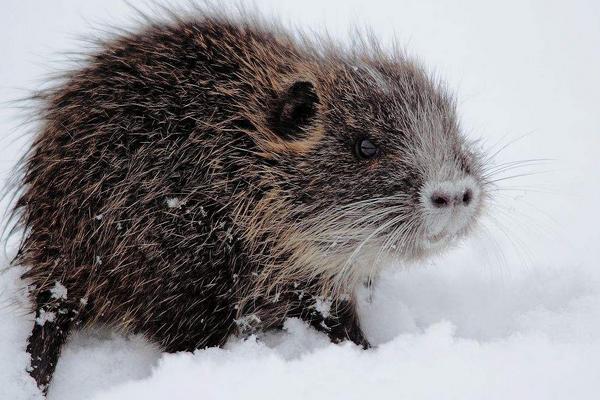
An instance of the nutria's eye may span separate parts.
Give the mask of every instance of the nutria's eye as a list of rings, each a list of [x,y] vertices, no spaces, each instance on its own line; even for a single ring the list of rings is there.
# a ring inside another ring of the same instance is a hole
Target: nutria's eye
[[[370,159],[375,157],[378,153],[378,149],[376,145],[370,140],[366,138],[362,138],[357,140],[355,146],[355,151],[357,156],[361,159]]]

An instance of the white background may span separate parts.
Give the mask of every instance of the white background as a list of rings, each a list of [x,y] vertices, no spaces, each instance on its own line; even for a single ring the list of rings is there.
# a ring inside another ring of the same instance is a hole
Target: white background
[[[80,335],[67,347],[50,394],[54,399],[81,399],[96,393],[98,399],[152,398],[322,398],[357,398],[372,395],[376,398],[598,398],[600,394],[600,226],[600,3],[596,1],[302,1],[255,1],[257,7],[269,14],[279,15],[287,25],[329,31],[341,40],[348,38],[352,26],[369,27],[384,41],[394,38],[447,82],[457,96],[462,123],[469,137],[483,138],[488,147],[498,148],[512,143],[496,157],[496,163],[543,158],[549,161],[503,174],[535,174],[502,181],[495,201],[489,208],[484,230],[443,257],[412,268],[395,267],[376,288],[372,303],[363,306],[363,323],[373,342],[382,343],[380,348],[365,353],[349,346],[326,345],[324,338],[292,320],[288,335],[274,335],[267,344],[233,342],[228,350],[214,350],[164,357],[140,338],[113,337],[109,334]],[[0,171],[5,178],[29,139],[20,125],[24,114],[9,103],[44,83],[44,75],[62,67],[66,52],[83,48],[77,38],[100,34],[103,25],[130,26],[134,11],[122,1],[2,1],[0,10]],[[17,272],[11,271],[0,276],[0,371],[0,399],[35,398],[36,394],[25,373],[25,340],[31,319],[18,293]],[[132,2],[147,10],[149,3]]]

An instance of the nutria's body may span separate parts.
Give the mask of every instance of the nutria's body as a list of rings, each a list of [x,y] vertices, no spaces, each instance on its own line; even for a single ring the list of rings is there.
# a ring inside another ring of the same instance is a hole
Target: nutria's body
[[[221,345],[234,333],[281,326],[286,317],[300,317],[338,341],[348,339],[367,347],[357,321],[352,294],[355,285],[373,274],[381,258],[396,254],[401,259],[419,258],[469,230],[480,209],[483,185],[478,159],[460,136],[452,102],[417,66],[400,56],[385,56],[375,47],[346,54],[331,46],[299,45],[283,32],[262,28],[257,24],[212,16],[160,24],[111,40],[54,89],[41,94],[43,127],[23,165],[23,191],[15,209],[26,234],[15,262],[28,268],[25,278],[31,283],[37,319],[27,348],[32,357],[31,374],[42,388],[49,382],[62,344],[72,329],[96,322],[129,332],[142,333],[169,352]],[[439,222],[456,199],[462,200],[461,222]],[[448,193],[429,187],[437,182],[452,182]],[[461,187],[460,197],[445,196],[456,187]]]

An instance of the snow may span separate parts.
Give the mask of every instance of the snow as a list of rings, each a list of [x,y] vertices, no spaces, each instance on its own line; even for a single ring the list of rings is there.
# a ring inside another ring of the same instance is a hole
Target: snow
[[[42,309],[39,315],[39,316],[35,318],[35,323],[38,325],[42,326],[46,324],[47,322],[50,323],[54,322],[56,318],[56,313],[54,312],[50,312],[43,310]]]
[[[499,148],[513,142],[496,157],[497,163],[539,158],[552,160],[503,174],[538,173],[500,182],[501,190],[487,209],[484,228],[451,252],[421,265],[392,266],[371,289],[362,289],[360,315],[366,334],[376,347],[366,352],[351,344],[330,345],[326,337],[297,320],[288,320],[284,330],[245,339],[234,338],[222,349],[203,349],[193,353],[164,354],[141,336],[122,336],[103,327],[71,336],[58,365],[48,399],[267,399],[356,398],[437,399],[597,399],[600,393],[600,214],[600,115],[597,110],[600,99],[600,24],[600,3],[582,0],[568,3],[537,1],[478,2],[392,1],[329,1],[279,2],[264,0],[256,4],[300,25],[318,28],[325,23],[333,36],[344,38],[351,23],[372,27],[377,36],[388,38],[394,35],[446,80],[456,93],[465,131],[474,138],[485,137],[487,147]],[[109,21],[115,25],[126,24],[133,11],[124,2],[116,0],[91,1],[57,0],[50,2],[11,2],[2,5],[0,32],[7,40],[0,41],[0,101],[5,102],[24,94],[16,88],[35,88],[49,68],[47,60],[61,60],[60,52],[79,47],[70,38],[90,32],[90,24]],[[11,267],[0,274],[0,399],[41,399],[27,372],[26,337],[34,322],[19,275],[24,271]],[[10,177],[10,168],[30,138],[15,129],[21,120],[19,110],[2,107],[0,111],[0,169],[3,177]],[[57,281],[53,292],[58,299],[69,295]],[[318,304],[319,312],[327,312],[327,301]],[[36,322],[43,323],[52,315],[45,315]]]
[[[185,204],[183,201],[178,198],[174,197],[175,198],[167,198],[166,202],[168,207],[170,208],[174,208],[179,209]]]
[[[54,286],[50,289],[51,295],[52,298],[57,299],[67,299],[67,296],[68,292],[66,287],[60,283],[61,282],[56,281]]]
[[[313,300],[315,300],[315,304],[314,306],[315,310],[321,314],[323,318],[328,318],[330,315],[331,308],[332,302],[331,300],[322,298],[323,297],[317,297]]]
[[[369,338],[380,346],[366,352],[351,344],[331,345],[326,337],[297,320],[288,320],[284,332],[271,332],[260,338],[232,339],[224,349],[204,349],[194,353],[164,354],[140,337],[126,337],[104,330],[75,335],[65,349],[49,394],[51,399],[191,399],[261,399],[280,398],[283,392],[288,399],[320,398],[327,397],[357,399],[365,398],[426,399],[452,398],[463,399],[529,399],[594,398],[599,389],[600,329],[600,275],[578,268],[502,279],[492,279],[472,268],[452,264],[453,272],[438,265],[388,274],[376,289],[371,302],[363,304],[362,314]],[[0,398],[25,399],[33,390],[22,370],[25,364],[23,349],[28,320],[22,317],[16,324],[12,313],[2,312],[1,340],[4,370],[10,375],[0,377]],[[1,390],[8,389],[10,395],[3,396]]]

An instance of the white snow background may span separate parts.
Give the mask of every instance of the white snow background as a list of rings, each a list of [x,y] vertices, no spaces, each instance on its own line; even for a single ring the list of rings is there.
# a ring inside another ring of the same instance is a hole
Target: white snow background
[[[600,399],[600,74],[600,3],[596,1],[403,1],[306,0],[292,2],[256,1],[258,8],[301,27],[319,29],[326,26],[335,37],[345,40],[352,25],[368,26],[384,41],[395,37],[449,83],[457,95],[463,126],[470,137],[482,137],[495,150],[511,142],[496,158],[496,163],[542,158],[553,160],[503,174],[537,173],[499,182],[501,187],[479,233],[445,255],[420,266],[394,266],[364,298],[361,309],[362,324],[376,348],[365,352],[350,344],[332,345],[325,337],[295,320],[288,321],[285,333],[270,333],[260,340],[232,339],[225,349],[209,349],[179,354],[164,354],[140,337],[124,337],[100,330],[74,336],[63,351],[48,398],[56,400],[186,399]],[[0,11],[0,151],[2,178],[6,177],[29,139],[18,132],[22,114],[5,103],[42,84],[44,75],[61,65],[61,53],[81,48],[76,37],[97,34],[94,28],[103,23],[126,26],[135,12],[121,0],[69,0],[37,1],[1,0]],[[18,277],[18,269],[0,274],[0,400],[40,399],[39,395],[26,372],[25,342],[32,322]]]

